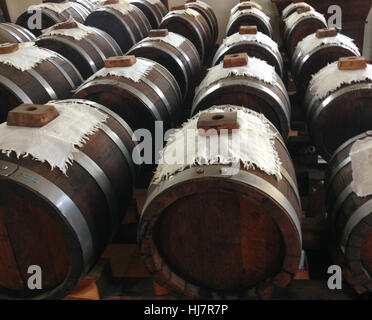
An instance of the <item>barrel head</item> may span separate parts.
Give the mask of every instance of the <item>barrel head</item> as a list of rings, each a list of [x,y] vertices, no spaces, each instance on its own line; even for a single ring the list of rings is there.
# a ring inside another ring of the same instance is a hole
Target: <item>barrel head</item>
[[[10,126],[36,127],[42,127],[49,123],[60,115],[57,110],[54,106],[48,105],[24,104],[12,110],[8,114],[7,121],[7,125]]]

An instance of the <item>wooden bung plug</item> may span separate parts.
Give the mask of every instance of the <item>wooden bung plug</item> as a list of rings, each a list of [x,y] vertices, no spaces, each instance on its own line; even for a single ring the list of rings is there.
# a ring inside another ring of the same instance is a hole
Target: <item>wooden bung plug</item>
[[[201,129],[199,132],[200,135],[208,135],[208,130],[212,129],[216,130],[219,135],[221,130],[227,130],[231,134],[233,129],[239,129],[239,125],[237,119],[237,112],[235,111],[233,112],[227,112],[205,113],[201,114],[198,120],[197,125],[197,129]]]
[[[36,127],[42,127],[49,123],[60,115],[57,110],[54,106],[48,105],[23,104],[8,112],[7,120],[7,125],[10,126]]]
[[[223,62],[223,68],[228,68],[242,66],[246,66],[248,63],[248,54],[246,53],[238,53],[240,54],[225,55]]]
[[[299,8],[297,9],[297,13],[300,14],[311,11],[311,8],[307,6],[305,7]]]
[[[240,5],[238,8],[239,11],[248,10],[248,9],[252,9],[252,5]]]
[[[239,34],[257,34],[258,31],[257,26],[241,26],[239,30]]]
[[[57,25],[54,26],[55,31],[56,30],[63,29],[73,29],[78,27],[78,26],[77,22],[73,21],[69,22],[67,22],[61,23]]]
[[[136,62],[136,57],[132,55],[130,56],[121,56],[111,57],[105,60],[105,68],[124,67],[129,67],[135,64]]]
[[[169,32],[168,33],[168,29],[152,29],[154,30],[150,30],[149,35],[149,37],[165,37],[167,36]]]
[[[366,69],[367,67],[367,62],[365,58],[360,56],[354,56],[350,57],[343,57],[339,58],[338,63],[338,69],[341,70],[355,70]]]
[[[262,6],[257,3],[245,0],[240,0],[240,3],[246,3],[246,4],[256,8],[262,11],[263,11],[263,10]]]
[[[6,54],[14,52],[18,50],[19,48],[19,44],[17,43],[13,44],[7,43],[3,44],[0,44],[0,54]]]
[[[197,0],[187,0],[186,3],[193,3],[197,2]]]
[[[329,29],[318,29],[316,32],[316,37],[319,38],[332,37],[337,36],[338,33],[336,28],[331,28]]]
[[[182,10],[186,10],[187,8],[187,6],[185,5],[181,5],[179,6],[175,6],[171,8],[171,11]]]

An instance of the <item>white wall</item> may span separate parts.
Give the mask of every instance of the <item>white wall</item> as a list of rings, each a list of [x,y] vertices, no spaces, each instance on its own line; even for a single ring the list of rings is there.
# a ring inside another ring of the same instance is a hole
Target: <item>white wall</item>
[[[19,15],[25,11],[26,11],[29,6],[31,5],[38,4],[42,2],[42,0],[7,0],[7,5],[11,21],[15,22]]]

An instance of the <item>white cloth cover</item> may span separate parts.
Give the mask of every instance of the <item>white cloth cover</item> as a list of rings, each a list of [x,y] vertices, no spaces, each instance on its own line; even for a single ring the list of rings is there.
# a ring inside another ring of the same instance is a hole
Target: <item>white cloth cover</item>
[[[316,48],[321,46],[325,44],[331,44],[342,45],[346,46],[352,50],[360,55],[358,47],[354,44],[354,40],[344,35],[339,33],[335,36],[331,37],[319,38],[316,36],[316,32],[307,36],[302,40],[298,43],[297,48],[305,55],[310,52]]]
[[[251,14],[256,15],[260,17],[269,23],[270,21],[270,17],[268,17],[265,13],[258,9],[252,7],[251,9],[239,10],[233,14],[230,18],[229,23],[232,21],[235,21],[237,18],[246,14]]]
[[[355,70],[338,70],[338,62],[333,62],[322,69],[312,77],[309,85],[310,91],[320,99],[324,99],[326,97],[331,93],[335,91],[343,85],[346,84],[359,83],[363,81],[368,80],[372,81],[372,64],[367,64],[367,69]]]
[[[372,195],[372,138],[369,137],[362,140],[357,140],[352,146],[350,153],[352,169],[352,189],[355,194],[360,197],[364,197]]]
[[[253,1],[245,1],[237,4],[231,9],[230,14],[231,15],[232,15],[236,12],[237,12],[239,7],[242,5],[252,5],[252,7],[256,7],[257,9],[263,6],[261,6],[257,3]]]
[[[306,12],[299,14],[296,12],[292,13],[290,16],[285,19],[284,20],[285,23],[287,28],[290,29],[291,29],[294,24],[300,19],[307,16],[311,16],[319,18],[320,20],[324,22],[324,23],[326,27],[327,23],[324,16],[318,12],[314,11],[309,11],[307,12]]]
[[[105,5],[104,3],[100,4],[96,7],[96,9],[108,7],[114,9],[118,11],[124,15],[126,15],[130,12],[134,10],[132,5],[125,0],[119,0],[119,3],[113,4],[109,4]]]
[[[202,111],[187,122],[170,137],[166,146],[161,153],[160,161],[152,183],[158,183],[171,178],[171,176],[190,167],[195,166],[222,164],[242,164],[245,169],[253,169],[257,168],[269,175],[274,175],[279,181],[282,177],[280,171],[281,162],[274,146],[274,140],[277,134],[271,130],[268,121],[263,115],[246,108],[236,106],[227,105],[223,106],[215,106],[207,110]],[[237,111],[238,121],[240,128],[234,132],[229,134],[214,134],[201,137],[197,128],[197,123],[201,114],[205,113],[222,112]]]
[[[66,2],[68,3],[42,3],[37,5],[33,5],[28,8],[28,12],[33,11],[39,10],[45,8],[50,10],[59,14],[66,10],[67,9],[72,7],[72,3],[70,2]]]
[[[79,41],[85,38],[90,34],[95,34],[96,32],[94,28],[86,26],[76,21],[71,17],[70,18],[67,22],[69,22],[67,23],[74,22],[77,24],[77,28],[67,29],[56,29],[56,27],[62,24],[66,23],[66,22],[62,22],[42,31],[42,35],[38,38],[42,38],[46,36],[60,35],[64,36],[71,37],[76,40]]]
[[[200,85],[200,89],[203,88],[208,87],[217,81],[221,79],[227,78],[231,76],[245,76],[254,78],[265,82],[274,85],[276,84],[276,75],[275,68],[270,65],[265,61],[254,57],[249,57],[247,65],[238,67],[226,68],[223,67],[223,62],[209,69],[207,75]]]
[[[42,48],[35,46],[34,42],[19,43],[19,49],[12,53],[4,54],[0,54],[0,63],[6,64],[11,66],[17,69],[22,71],[26,71],[35,68],[39,64],[44,61],[52,58],[57,56],[53,51]]]
[[[224,45],[229,46],[242,42],[256,42],[265,45],[269,47],[275,51],[278,51],[278,44],[269,37],[261,32],[257,32],[257,34],[242,34],[236,33],[224,39],[223,42]]]
[[[137,62],[133,65],[128,67],[103,68],[97,72],[92,76],[85,81],[87,82],[91,81],[97,78],[104,77],[108,76],[108,75],[126,78],[130,79],[135,82],[138,82],[145,77],[156,64],[156,62],[139,58],[137,58]]]
[[[300,2],[296,3],[292,3],[289,5],[284,9],[283,8],[282,15],[283,17],[287,15],[293,8],[295,8],[310,7],[312,11],[313,9],[315,12],[315,9],[311,6],[305,2]]]
[[[186,40],[186,38],[178,34],[171,32],[169,32],[167,36],[163,37],[149,37],[144,39],[139,42],[140,43],[153,40],[158,41],[164,42],[169,44],[176,48],[182,45]]]
[[[0,150],[9,156],[12,152],[16,153],[17,157],[24,157],[31,156],[35,161],[46,162],[51,166],[52,170],[56,167],[66,174],[69,165],[73,163],[74,157],[74,153],[78,151],[77,147],[81,147],[89,141],[89,136],[95,133],[106,120],[108,116],[100,111],[85,104],[57,103],[59,104],[47,103],[55,106],[60,115],[50,123],[40,128],[9,126],[5,123],[0,125]]]

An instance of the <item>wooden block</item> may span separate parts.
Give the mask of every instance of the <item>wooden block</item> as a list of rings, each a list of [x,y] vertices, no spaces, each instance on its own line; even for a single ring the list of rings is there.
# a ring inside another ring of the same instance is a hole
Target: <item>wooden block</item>
[[[10,126],[36,127],[42,127],[47,124],[60,115],[57,110],[54,106],[46,105],[24,104],[17,107],[9,112],[7,118],[7,125]]]
[[[367,63],[365,57],[353,56],[351,57],[343,57],[339,58],[338,62],[338,66],[339,70],[355,70],[366,69],[367,67]]]
[[[299,269],[294,277],[294,280],[310,280],[310,278],[309,273],[307,269]]]
[[[319,38],[332,37],[337,36],[338,33],[336,28],[331,28],[329,29],[318,29],[316,32],[316,37]]]
[[[134,65],[136,62],[136,57],[132,55],[130,56],[120,56],[112,57],[108,58],[105,62],[105,68],[124,67],[128,67]]]
[[[3,44],[0,44],[0,54],[6,54],[14,52],[18,50],[19,48],[19,44],[17,43],[13,44],[7,43]]]
[[[107,0],[102,4],[105,5],[115,4],[119,3],[119,0]]]
[[[239,12],[240,11],[252,9],[252,5],[240,5],[238,8]]]
[[[300,14],[311,11],[311,8],[307,6],[308,7],[299,8],[297,9],[297,13]]]
[[[249,6],[254,7],[262,11],[263,10],[262,6],[257,3],[249,1],[244,0],[240,0],[240,3],[247,3],[247,5],[251,5]]]
[[[248,57],[247,53],[240,53],[238,54],[227,55],[224,57],[223,66],[224,68],[228,68],[240,66],[246,66],[248,63]]]
[[[78,26],[76,22],[74,21],[70,21],[72,22],[65,22],[54,26],[55,31],[56,30],[61,29],[70,29],[77,28]]]
[[[257,26],[241,26],[239,30],[239,33],[242,34],[257,34],[258,31]]]
[[[168,29],[156,29],[154,30],[150,30],[149,35],[149,37],[163,37],[167,36],[169,32],[168,33]]]
[[[197,0],[187,0],[186,3],[192,3],[197,2]]]
[[[216,113],[205,113],[200,116],[197,123],[197,128],[203,130],[200,130],[200,134],[202,135],[206,134],[209,129],[215,129],[219,135],[221,130],[226,129],[230,134],[233,129],[239,129],[239,125],[237,121],[237,112],[218,112]]]
[[[169,294],[169,293],[166,289],[155,282],[153,282],[154,286],[154,288],[156,296],[165,296]]]
[[[186,10],[187,8],[187,6],[185,5],[181,5],[179,6],[175,6],[171,8],[171,11],[182,10]]]

